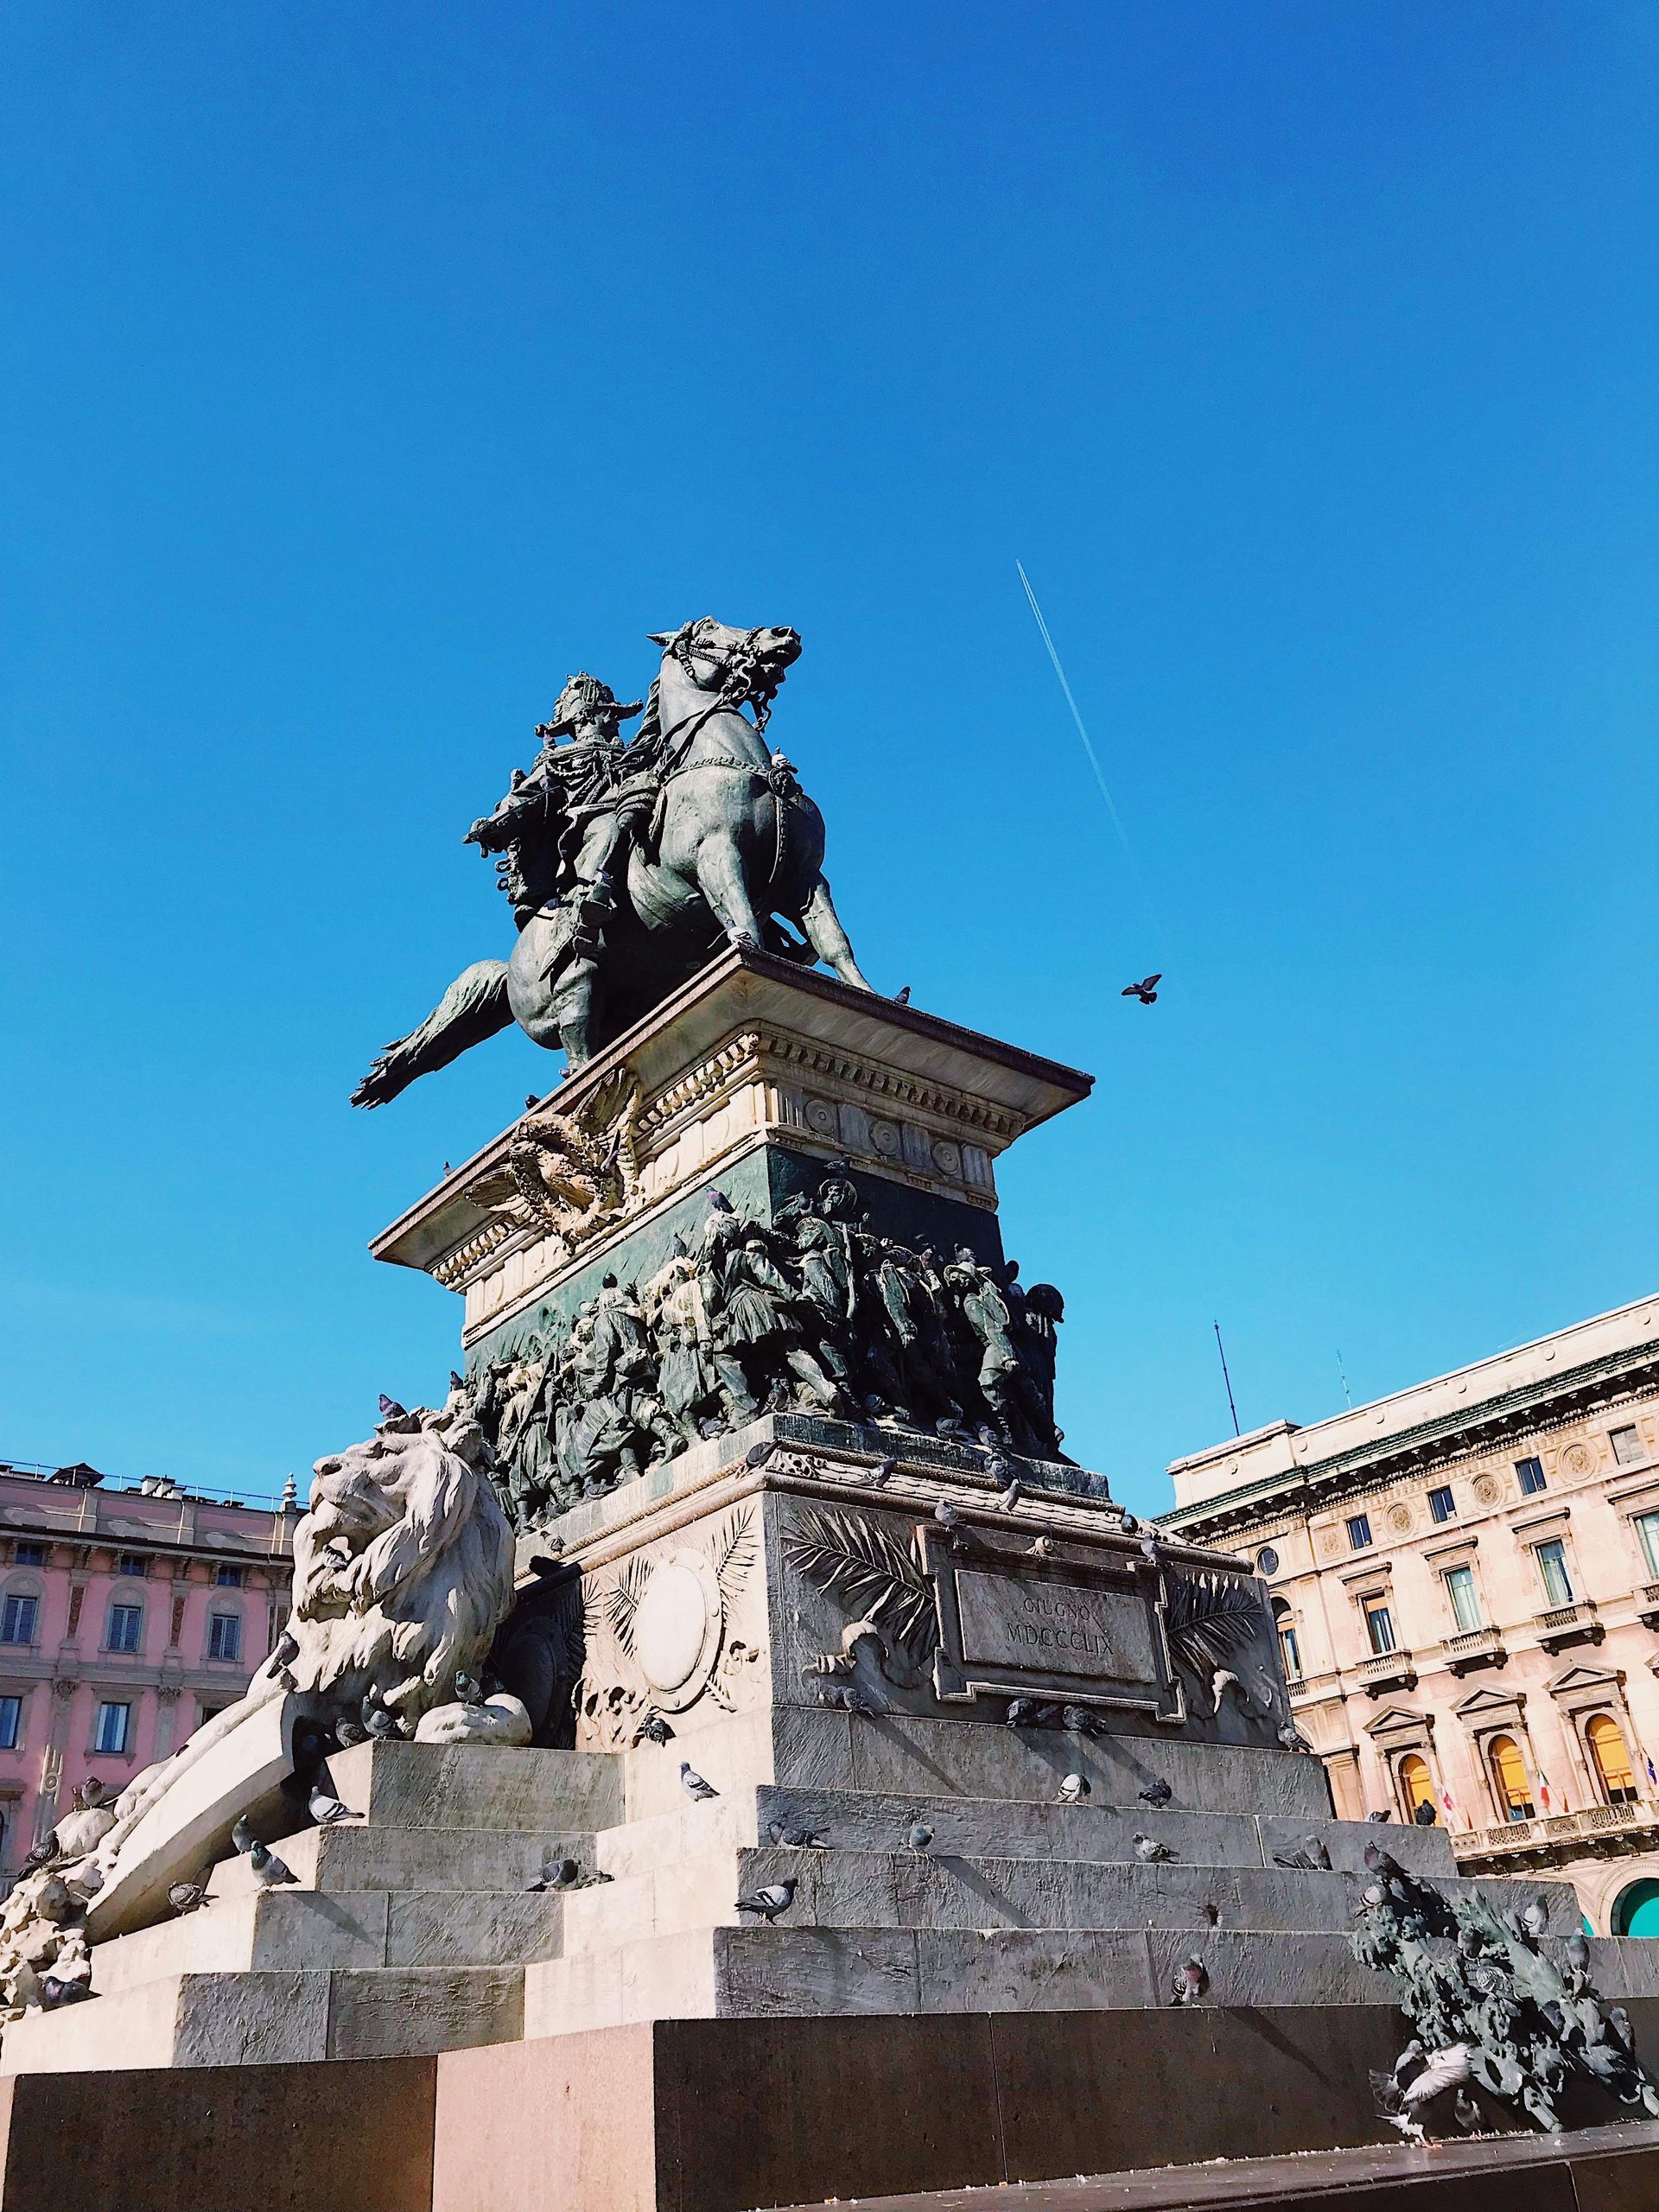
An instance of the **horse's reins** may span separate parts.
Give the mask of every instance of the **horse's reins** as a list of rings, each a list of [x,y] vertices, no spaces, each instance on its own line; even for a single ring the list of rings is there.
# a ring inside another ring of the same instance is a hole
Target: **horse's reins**
[[[766,706],[754,684],[752,673],[744,679],[746,688],[734,696],[728,682],[712,702],[670,728],[663,736],[664,758],[668,758],[669,741],[679,738],[670,765],[661,777],[661,788],[683,773],[705,768],[721,768],[762,777],[776,799],[776,846],[773,882],[782,875],[785,842],[785,804],[791,785],[799,788],[792,774],[731,756],[718,756],[691,762],[684,758],[702,728],[716,715],[725,712],[739,713],[742,705],[752,700],[757,706],[756,734],[763,730]]]

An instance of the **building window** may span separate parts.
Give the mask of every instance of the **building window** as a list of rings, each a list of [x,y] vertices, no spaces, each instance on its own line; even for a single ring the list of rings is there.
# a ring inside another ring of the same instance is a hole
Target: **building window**
[[[217,1568],[216,1580],[217,1586],[239,1588],[244,1586],[245,1570],[241,1566],[222,1564]]]
[[[222,1661],[237,1661],[241,1656],[241,1622],[238,1616],[215,1612],[210,1617],[209,1659]]]
[[[31,1645],[35,1643],[38,1601],[34,1596],[7,1596],[0,1611],[0,1644]]]
[[[109,1754],[123,1754],[128,1750],[131,1708],[130,1704],[124,1702],[100,1702],[98,1711],[93,1747],[96,1752]]]
[[[1459,1633],[1466,1633],[1478,1630],[1483,1624],[1472,1571],[1468,1566],[1459,1566],[1446,1571],[1445,1580],[1454,1621]]]
[[[1399,1763],[1398,1776],[1403,1816],[1408,1821],[1418,1821],[1419,1808],[1427,1806],[1432,1818],[1435,1815],[1435,1801],[1432,1778],[1427,1763],[1420,1754],[1408,1752]]]
[[[1488,1747],[1488,1761],[1501,1816],[1510,1822],[1532,1820],[1535,1810],[1530,1785],[1522,1758],[1514,1739],[1507,1735],[1494,1736]]]
[[[1535,1547],[1535,1555],[1548,1605],[1551,1608],[1565,1607],[1574,1604],[1573,1592],[1567,1565],[1563,1540],[1552,1539]]]
[[[42,1542],[24,1540],[17,1541],[14,1547],[14,1561],[18,1566],[41,1567],[47,1564],[47,1546]]]
[[[1605,1801],[1611,1805],[1635,1803],[1638,1794],[1634,1773],[1621,1731],[1608,1714],[1596,1714],[1587,1722],[1586,1735]]]
[[[1372,1655],[1380,1656],[1393,1652],[1396,1647],[1390,1611],[1387,1604],[1380,1600],[1366,1601],[1363,1609]]]
[[[1635,1516],[1635,1522],[1649,1574],[1659,1578],[1659,1510]]]
[[[1351,1550],[1357,1551],[1370,1547],[1373,1541],[1368,1515],[1360,1514],[1349,1518],[1345,1524]]]
[[[123,1553],[118,1556],[116,1571],[119,1576],[144,1578],[148,1570],[148,1563],[144,1555],[133,1553]]]
[[[1437,1523],[1445,1523],[1455,1516],[1455,1503],[1452,1490],[1448,1486],[1438,1486],[1428,1492],[1428,1504],[1433,1520]]]
[[[1637,1429],[1633,1425],[1612,1428],[1608,1433],[1617,1465],[1625,1466],[1640,1464],[1645,1457]]]
[[[1279,1569],[1280,1560],[1277,1551],[1271,1547],[1264,1547],[1257,1554],[1255,1564],[1259,1573],[1264,1577],[1271,1577]]]
[[[1289,1683],[1300,1681],[1303,1671],[1298,1639],[1289,1606],[1283,1599],[1274,1600],[1272,1609],[1285,1677]]]
[[[111,1606],[109,1619],[108,1649],[113,1653],[137,1653],[142,1646],[143,1609],[137,1605],[118,1604]]]
[[[0,1696],[0,1750],[13,1750],[18,1747],[21,1737],[22,1698],[16,1695]]]
[[[1521,1494],[1524,1496],[1534,1495],[1544,1491],[1547,1486],[1543,1466],[1537,1458],[1526,1458],[1515,1463]]]

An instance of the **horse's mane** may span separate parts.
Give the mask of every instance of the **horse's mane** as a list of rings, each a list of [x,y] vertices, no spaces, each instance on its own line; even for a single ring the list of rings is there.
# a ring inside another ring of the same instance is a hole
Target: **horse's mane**
[[[662,734],[659,697],[660,676],[652,681],[639,725],[626,747],[629,755],[646,765],[654,765],[660,748]]]

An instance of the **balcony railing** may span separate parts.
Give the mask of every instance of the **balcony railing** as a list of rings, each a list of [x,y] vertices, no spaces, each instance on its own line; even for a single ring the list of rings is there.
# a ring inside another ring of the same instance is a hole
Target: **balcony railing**
[[[1575,1812],[1536,1817],[1451,1835],[1454,1853],[1461,1859],[1488,1858],[1495,1853],[1535,1853],[1577,1842],[1590,1845],[1624,1842],[1640,1832],[1659,1830],[1659,1798],[1650,1797],[1626,1804],[1592,1806]]]
[[[1601,1642],[1605,1632],[1598,1618],[1598,1608],[1587,1600],[1549,1608],[1535,1617],[1540,1643],[1546,1651],[1555,1652],[1577,1643]]]
[[[1362,1687],[1374,1693],[1380,1688],[1397,1684],[1415,1682],[1417,1672],[1413,1652],[1408,1649],[1400,1649],[1383,1653],[1372,1655],[1361,1661],[1357,1670],[1358,1681]]]
[[[1453,1672],[1465,1672],[1474,1667],[1488,1664],[1503,1665],[1507,1660],[1500,1630],[1486,1626],[1457,1634],[1442,1643],[1442,1650],[1447,1663]]]

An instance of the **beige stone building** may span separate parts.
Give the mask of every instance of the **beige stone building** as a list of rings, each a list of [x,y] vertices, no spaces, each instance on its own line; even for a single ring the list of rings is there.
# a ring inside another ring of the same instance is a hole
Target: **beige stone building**
[[[1400,1821],[1432,1805],[1465,1872],[1543,1872],[1572,1877],[1594,1931],[1659,1935],[1659,1296],[1303,1428],[1286,1421],[1173,1463],[1177,1505],[1163,1525],[1250,1557],[1269,1586],[1299,1723],[1325,1762],[1340,1817],[1386,1809]]]

